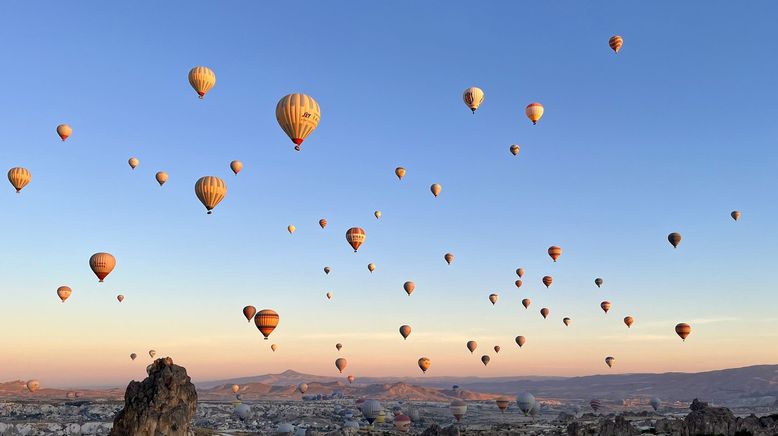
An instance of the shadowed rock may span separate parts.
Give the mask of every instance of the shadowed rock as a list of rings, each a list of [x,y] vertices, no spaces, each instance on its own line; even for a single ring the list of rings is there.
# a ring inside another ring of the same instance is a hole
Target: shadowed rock
[[[125,393],[125,407],[116,415],[110,435],[115,436],[135,435],[140,436],[186,436],[190,430],[190,424],[195,415],[197,400],[197,392],[184,368],[174,364],[170,357],[157,359],[147,369],[149,376],[141,382],[135,381],[130,382]]]

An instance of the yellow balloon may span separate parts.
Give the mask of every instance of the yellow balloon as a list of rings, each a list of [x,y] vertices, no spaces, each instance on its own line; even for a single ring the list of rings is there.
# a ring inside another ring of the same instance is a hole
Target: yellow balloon
[[[216,83],[216,77],[214,72],[210,68],[202,66],[196,66],[190,70],[188,77],[190,84],[198,94],[200,99],[203,99],[205,95]]]
[[[8,174],[8,178],[10,182],[16,190],[18,194],[31,180],[31,175],[30,171],[25,168],[16,167],[9,170]]]
[[[471,110],[474,114],[478,108],[484,100],[484,91],[477,87],[470,87],[465,90],[463,94],[463,99],[465,103]]]
[[[234,173],[236,175],[242,170],[243,166],[242,162],[237,160],[235,160],[230,163],[230,167],[231,169]]]
[[[543,115],[544,111],[543,105],[537,102],[533,102],[526,107],[525,112],[526,116],[532,121],[533,125],[537,123]]]
[[[288,232],[291,234],[293,234],[295,232],[296,228],[294,225],[289,225],[287,228]]]
[[[276,117],[280,126],[289,137],[295,145],[295,150],[300,151],[301,144],[307,137],[317,127],[321,117],[320,108],[316,100],[306,94],[294,93],[286,96],[279,100],[276,109]]]
[[[135,157],[131,157],[128,161],[129,166],[134,170],[139,164],[139,159],[138,159]]]
[[[155,177],[160,186],[164,185],[164,184],[168,179],[168,174],[165,172],[161,171],[156,173]]]
[[[227,188],[225,182],[220,178],[213,176],[203,176],[195,183],[195,192],[197,197],[206,208],[208,214],[212,214],[212,209],[216,207],[223,199],[227,193]]]

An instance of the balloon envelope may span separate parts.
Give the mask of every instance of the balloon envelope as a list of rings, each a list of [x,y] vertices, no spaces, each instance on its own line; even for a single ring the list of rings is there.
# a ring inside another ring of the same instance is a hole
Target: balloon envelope
[[[295,150],[299,151],[302,143],[316,128],[320,122],[321,114],[319,104],[311,97],[307,95],[299,93],[293,93],[285,96],[279,100],[276,109],[276,117],[280,126],[295,145]]]
[[[401,167],[397,167],[395,170],[395,173],[399,180],[402,180],[406,173],[406,172],[405,168]]]
[[[680,243],[682,238],[680,233],[675,232],[668,234],[668,240],[674,248],[678,248],[677,247]]]
[[[236,175],[242,170],[243,166],[242,162],[237,160],[233,160],[230,164],[230,167],[234,174]]]
[[[522,304],[525,308],[526,310],[531,304],[531,300],[528,298],[526,298],[522,300]]]
[[[243,309],[243,314],[250,323],[256,313],[256,309],[254,306],[248,305],[250,306],[245,306]]]
[[[203,99],[205,95],[216,83],[216,77],[214,72],[210,68],[202,66],[196,66],[190,70],[188,77],[189,83],[198,94],[200,99]]]
[[[535,403],[535,398],[532,394],[527,392],[522,392],[517,397],[517,405],[522,412],[527,416]]]
[[[431,362],[429,358],[425,357],[421,357],[417,362],[419,367],[425,374],[427,370],[428,370],[431,365]]]
[[[684,340],[688,337],[691,332],[691,327],[689,324],[685,323],[680,323],[675,326],[675,331],[678,336],[683,340]]]
[[[348,363],[346,359],[344,358],[337,358],[335,362],[335,365],[341,374],[343,370],[347,367]]]
[[[366,235],[365,231],[361,228],[357,227],[351,227],[346,233],[346,240],[351,246],[354,250],[355,253],[362,244],[365,241]]]
[[[411,327],[408,325],[402,325],[399,329],[399,331],[402,337],[405,339],[411,334]]]
[[[265,309],[260,311],[255,315],[254,319],[255,325],[259,331],[263,334],[265,340],[268,340],[268,336],[272,333],[277,326],[280,320],[279,315],[274,311],[269,309]]]
[[[70,287],[66,286],[60,286],[57,290],[57,294],[63,303],[69,298],[72,293],[72,289]]]
[[[72,133],[72,129],[69,125],[65,124],[61,124],[57,126],[56,130],[58,135],[61,139],[63,141],[65,141]]]
[[[195,194],[207,210],[207,214],[211,214],[213,209],[226,197],[227,191],[226,183],[220,178],[213,176],[206,176],[199,178],[195,185]]]
[[[476,341],[471,340],[466,343],[467,350],[468,349],[471,353],[472,354],[474,352],[478,345]]]
[[[526,342],[526,338],[523,336],[517,336],[515,339],[515,341],[519,347],[522,347]]]
[[[31,175],[30,171],[25,168],[17,167],[13,167],[8,172],[8,178],[13,187],[15,188],[18,194],[31,180]]]
[[[552,276],[544,276],[542,279],[543,284],[548,288],[552,285],[553,281],[553,280]]]
[[[114,256],[108,253],[100,252],[92,255],[89,260],[90,267],[99,280],[99,282],[103,282],[105,277],[112,272],[116,264],[116,260]]]
[[[534,102],[528,105],[525,109],[525,113],[528,118],[532,121],[533,125],[537,124],[537,123],[543,115],[544,112],[544,108],[542,104]]]
[[[409,296],[414,292],[415,288],[415,283],[411,281],[408,281],[404,283],[403,287],[408,296]]]
[[[463,93],[463,101],[471,110],[473,114],[476,111],[483,101],[484,99],[484,91],[477,87],[471,87],[466,89]]]
[[[622,37],[618,35],[613,35],[609,40],[609,45],[612,50],[617,54],[620,50],[623,44],[623,39]]]

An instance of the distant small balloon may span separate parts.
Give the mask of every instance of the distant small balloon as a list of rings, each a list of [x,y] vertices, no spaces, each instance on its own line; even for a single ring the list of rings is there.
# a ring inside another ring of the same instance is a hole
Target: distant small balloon
[[[741,216],[741,212],[736,210],[731,212],[731,217],[734,219],[732,220],[738,221]]]
[[[519,268],[516,270],[516,274],[517,274],[519,278],[522,278],[524,274],[525,271],[524,268]]]
[[[130,356],[131,360],[133,360],[133,361],[137,358],[137,354],[135,353],[131,353]]]
[[[270,349],[271,347],[272,352],[274,352],[278,349],[278,345],[276,344],[271,344],[271,345]]]
[[[563,323],[566,325],[564,326],[569,326],[571,322],[571,318],[567,317],[565,317],[564,319],[563,317]]]
[[[531,299],[527,298],[525,298],[522,300],[522,304],[525,308],[526,310],[531,304]]]
[[[594,282],[599,289],[603,284],[604,282],[602,278],[596,278]]]
[[[26,186],[30,183],[32,177],[30,172],[27,168],[15,167],[8,170],[8,179],[18,194]]]
[[[362,228],[356,227],[351,227],[346,233],[346,238],[348,243],[349,243],[356,253],[359,248],[364,242],[366,238],[366,233]]]
[[[353,375],[349,375],[347,378],[347,379],[350,384],[354,382],[355,378]]]
[[[121,303],[125,299],[124,295],[120,294],[116,296],[117,300]]]
[[[370,273],[373,273],[375,271],[376,267],[377,266],[373,263],[369,263],[367,267]]]
[[[230,167],[234,174],[236,175],[242,170],[243,166],[242,162],[237,160],[233,160],[230,164]]]
[[[544,319],[546,319],[550,312],[548,308],[542,308],[540,311],[540,312]]]
[[[444,260],[450,265],[453,261],[454,259],[454,255],[451,253],[446,253],[444,256]]]
[[[213,176],[204,176],[197,180],[195,187],[195,194],[200,201],[207,210],[207,214],[211,214],[213,209],[227,196],[227,187],[225,182],[221,178]]]
[[[326,294],[326,298],[329,300],[331,300],[333,296],[332,292],[327,292]]]
[[[442,186],[440,184],[434,183],[436,184],[431,185],[430,189],[434,197],[439,197],[438,196],[442,190]]]
[[[650,399],[650,405],[656,412],[661,405],[661,401],[659,398],[655,397],[654,397]]]
[[[340,351],[342,349],[343,345],[341,343],[337,343],[335,346],[338,351]]]
[[[514,283],[517,288],[521,288],[521,287],[523,283],[523,281],[519,279],[520,280],[516,280]]]
[[[502,348],[498,345],[495,345],[493,348],[495,352],[495,353],[499,353],[501,349]]]
[[[484,100],[484,94],[483,90],[477,87],[470,87],[465,90],[463,94],[463,99],[466,105],[471,109],[472,113],[476,113],[475,112]]]
[[[520,146],[515,144],[514,144],[510,146],[510,152],[515,156],[517,156],[519,154],[520,150]]]
[[[319,220],[319,224],[322,229],[323,229],[327,226],[327,222],[328,223],[326,219],[323,218]]]
[[[327,266],[328,267],[324,267],[324,269],[323,269],[326,275],[327,273],[327,275],[331,272],[331,268]]]
[[[632,316],[626,316],[623,321],[628,328],[631,328],[631,326],[634,322],[634,320]]]
[[[481,360],[484,366],[487,366],[490,361],[490,356],[486,355],[483,355],[481,358]]]
[[[344,358],[340,358],[336,359],[335,364],[335,365],[337,369],[338,369],[340,373],[347,367],[348,363],[346,359]]]
[[[562,252],[562,248],[558,246],[552,246],[548,248],[548,253],[549,255],[553,260],[555,263],[560,256],[561,256]]]
[[[534,102],[528,105],[525,109],[525,113],[528,118],[532,121],[533,125],[537,124],[537,123],[543,115],[544,112],[544,108],[542,104]]]
[[[377,218],[375,219],[380,219],[382,215],[382,212],[380,210],[377,210],[374,212],[374,216]]]
[[[612,305],[609,301],[602,301],[600,307],[601,305],[601,309],[607,314],[607,313],[610,309]]]
[[[288,225],[287,229],[290,234],[292,234],[296,231],[296,227],[293,225]]]
[[[472,354],[474,352],[478,345],[476,341],[471,340],[466,343],[467,350],[468,349],[471,353]]]
[[[37,380],[29,380],[26,384],[26,386],[29,392],[32,393],[36,392],[40,387],[40,382]]]
[[[498,294],[494,294],[494,293],[489,295],[489,300],[494,306],[498,300],[499,297]]]
[[[397,167],[395,170],[395,173],[399,180],[402,180],[406,173],[406,172],[405,168],[401,167]]]
[[[495,400],[495,401],[498,408],[503,414],[506,409],[507,409],[511,401],[506,398],[502,397],[499,398]]]
[[[611,356],[609,356],[605,358],[605,363],[610,367],[612,367],[615,362],[615,358]]]
[[[162,171],[156,173],[155,177],[160,186],[164,185],[168,179],[169,177],[167,173]]]
[[[691,327],[689,324],[685,323],[680,323],[675,326],[675,331],[678,336],[684,341],[690,335],[691,331]]]
[[[675,232],[668,234],[668,240],[674,248],[678,248],[677,247],[680,243],[682,238],[680,233]]]
[[[214,72],[210,68],[203,66],[196,66],[189,71],[188,78],[190,84],[198,94],[200,99],[203,99],[205,95],[216,83],[216,77]]]
[[[151,350],[150,349],[148,353],[151,358],[154,358],[156,354],[156,350],[152,350],[154,349]]]
[[[240,389],[239,385],[235,384],[233,384],[231,388],[232,392],[236,394],[238,393]]]
[[[613,35],[609,40],[609,45],[612,50],[617,54],[620,50],[623,44],[623,39],[622,37],[618,35]]]
[[[402,337],[405,339],[411,334],[411,327],[408,325],[402,325],[399,329],[399,331]]]
[[[250,323],[256,313],[256,309],[254,306],[248,305],[250,306],[245,306],[243,309],[243,314]]]
[[[408,281],[404,283],[403,287],[408,296],[412,296],[411,295],[414,291],[416,286],[414,282],[410,281]]]
[[[304,394],[308,389],[308,385],[305,383],[300,383],[299,385],[298,383],[297,390],[302,394]]]
[[[114,256],[108,253],[100,252],[92,255],[89,260],[90,267],[99,280],[99,282],[103,282],[106,277],[112,272],[116,265],[116,260]]]
[[[129,166],[134,170],[139,164],[139,159],[135,158],[136,157],[131,157],[128,161]]]
[[[523,347],[523,346],[526,342],[526,338],[523,336],[517,336],[515,339],[515,341],[519,347]]]
[[[431,362],[429,358],[425,357],[421,357],[418,361],[418,365],[421,370],[422,370],[424,374],[429,368],[431,366]]]
[[[548,288],[552,285],[553,281],[553,280],[552,276],[544,276],[542,279],[543,284]]]
[[[72,128],[67,124],[61,124],[57,126],[56,130],[58,135],[61,139],[64,142],[72,133]]]
[[[72,293],[72,289],[70,287],[66,286],[60,286],[56,291],[58,296],[61,300],[63,303],[69,298]]]

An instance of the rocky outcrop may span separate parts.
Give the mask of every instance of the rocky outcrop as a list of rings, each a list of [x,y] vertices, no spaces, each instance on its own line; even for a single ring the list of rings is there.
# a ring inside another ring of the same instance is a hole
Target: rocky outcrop
[[[691,412],[683,420],[675,419],[662,419],[657,421],[655,427],[657,433],[665,433],[677,435],[700,435],[709,434],[734,436],[738,435],[771,436],[778,434],[778,414],[759,418],[753,415],[743,418],[736,417],[728,408],[711,406],[704,402],[695,399],[690,406]]]
[[[135,381],[130,382],[125,393],[125,407],[115,416],[111,436],[135,435],[140,436],[188,436],[191,422],[195,415],[197,402],[197,392],[184,368],[174,364],[170,357],[157,359],[147,369],[148,377],[141,382]]]

